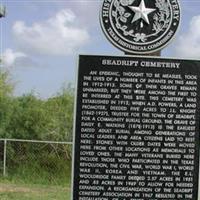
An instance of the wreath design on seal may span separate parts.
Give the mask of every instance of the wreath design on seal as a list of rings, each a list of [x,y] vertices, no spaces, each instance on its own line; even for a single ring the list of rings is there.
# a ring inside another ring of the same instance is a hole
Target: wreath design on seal
[[[153,33],[149,35],[147,35],[144,33],[137,33],[133,30],[130,30],[126,24],[128,19],[131,15],[131,14],[125,11],[127,10],[123,7],[129,6],[133,4],[135,0],[115,0],[113,5],[115,8],[116,9],[112,11],[112,16],[115,18],[116,22],[116,27],[117,29],[122,31],[125,37],[126,36],[131,36],[135,42],[146,42],[149,37],[155,36],[168,27],[168,26],[170,22],[170,7],[166,0],[156,0],[155,6],[158,8],[159,12],[155,14],[154,13],[153,20],[154,18],[153,29]],[[144,25],[142,20],[140,25],[141,27],[142,29]]]

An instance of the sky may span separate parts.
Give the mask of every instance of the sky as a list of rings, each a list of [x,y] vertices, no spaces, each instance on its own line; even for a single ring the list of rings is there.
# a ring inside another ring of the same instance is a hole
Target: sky
[[[101,29],[99,21],[99,14],[103,0],[10,0],[0,0],[0,4],[6,5],[7,13],[5,18],[0,19],[0,54],[3,59],[3,62],[0,67],[10,72],[11,80],[15,85],[15,95],[18,96],[32,92],[36,93],[41,98],[48,98],[54,96],[65,86],[69,84],[75,85],[77,71],[78,55],[81,54],[104,55],[117,55],[121,56],[125,54],[113,46],[105,37]],[[162,57],[171,57],[200,59],[200,0],[179,0],[181,5],[182,15],[182,22],[178,33],[172,43],[165,48],[162,52]]]

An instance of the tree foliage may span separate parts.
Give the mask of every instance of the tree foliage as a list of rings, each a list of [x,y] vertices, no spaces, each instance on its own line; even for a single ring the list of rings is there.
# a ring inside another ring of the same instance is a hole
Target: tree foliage
[[[72,139],[73,113],[73,93],[71,87],[62,89],[62,91],[54,97],[46,100],[38,98],[32,93],[17,97],[13,96],[13,86],[9,80],[9,76],[7,72],[0,71],[0,138],[30,139],[39,140],[67,141],[69,141]]]
[[[9,80],[9,76],[8,72],[0,70],[0,136],[2,136],[5,132],[5,130],[9,122],[10,118],[12,114],[12,107],[13,105],[12,101],[13,99],[12,95],[13,91],[13,86]]]

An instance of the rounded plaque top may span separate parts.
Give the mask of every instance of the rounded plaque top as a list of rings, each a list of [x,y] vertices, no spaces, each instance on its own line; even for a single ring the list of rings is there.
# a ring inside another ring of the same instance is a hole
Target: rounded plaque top
[[[113,45],[125,52],[135,54],[147,54],[155,52],[160,50],[166,46],[174,37],[178,29],[180,22],[181,17],[180,10],[180,6],[178,0],[104,0],[101,12],[100,19],[102,28],[106,36]]]

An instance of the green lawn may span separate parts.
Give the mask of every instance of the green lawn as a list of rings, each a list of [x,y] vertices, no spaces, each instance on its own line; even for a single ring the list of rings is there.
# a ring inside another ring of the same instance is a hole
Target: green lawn
[[[5,177],[0,176],[0,200],[70,200],[71,194],[71,162],[67,165],[61,170],[57,170],[57,173],[53,172],[40,168],[35,167],[34,163],[31,165],[26,166],[25,164],[19,167],[12,170],[10,169],[8,172],[9,175]]]
[[[8,183],[0,183],[0,200],[70,200],[71,195],[71,191],[70,188],[66,187],[54,186],[56,187],[51,186],[47,186],[29,185],[10,184]]]

